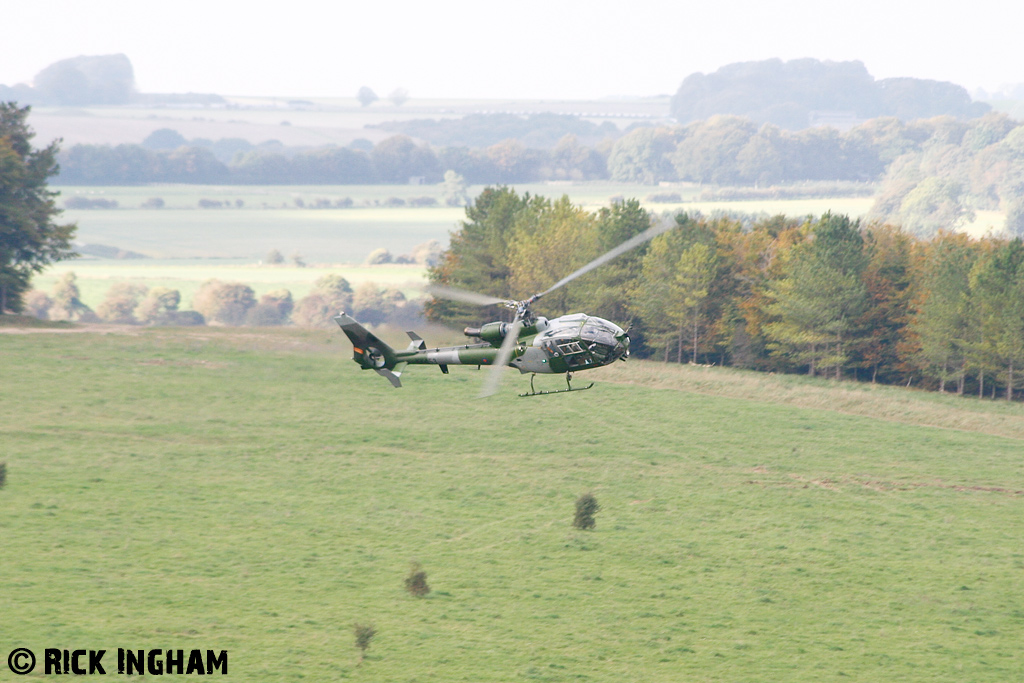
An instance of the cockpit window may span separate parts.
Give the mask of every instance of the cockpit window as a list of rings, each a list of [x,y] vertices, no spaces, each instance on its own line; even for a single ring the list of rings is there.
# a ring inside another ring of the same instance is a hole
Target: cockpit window
[[[558,349],[562,354],[567,355],[583,353],[584,351],[579,342],[573,341],[568,343],[558,344]]]
[[[585,340],[615,347],[617,341],[616,336],[622,332],[619,330],[615,330],[610,326],[597,321],[590,318],[582,328],[580,336]]]

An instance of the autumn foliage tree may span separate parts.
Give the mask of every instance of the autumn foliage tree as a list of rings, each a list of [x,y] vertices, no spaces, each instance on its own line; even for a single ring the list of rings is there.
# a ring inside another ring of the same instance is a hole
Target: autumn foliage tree
[[[57,173],[58,142],[53,142],[43,149],[33,149],[31,141],[34,134],[26,122],[30,109],[9,102],[0,104],[0,315],[9,312],[20,312],[33,275],[40,272],[50,263],[73,256],[71,241],[76,229],[75,224],[57,224],[60,212],[55,203],[57,193],[48,189],[47,180]]]

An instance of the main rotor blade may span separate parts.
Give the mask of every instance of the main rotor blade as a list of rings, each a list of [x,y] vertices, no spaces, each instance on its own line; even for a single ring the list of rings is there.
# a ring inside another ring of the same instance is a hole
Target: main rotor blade
[[[507,300],[453,287],[443,285],[431,284],[424,288],[426,292],[436,297],[484,306],[506,303]]]
[[[675,222],[665,220],[664,224],[654,226],[644,232],[633,237],[564,278],[537,296],[545,295],[563,286],[569,282],[583,275],[626,252],[675,227]]]
[[[483,398],[491,396],[497,392],[503,370],[510,362],[513,349],[518,342],[518,336],[523,322],[518,318],[511,323],[497,355],[494,365],[489,370],[478,398]]]

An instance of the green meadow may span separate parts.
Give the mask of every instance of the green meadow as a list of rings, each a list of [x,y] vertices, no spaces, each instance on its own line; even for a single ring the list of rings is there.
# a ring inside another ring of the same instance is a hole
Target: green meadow
[[[1021,405],[924,396],[898,387],[849,392],[846,386],[714,369],[661,371],[659,363],[634,362],[589,373],[598,384],[591,392],[520,399],[527,380],[510,371],[498,396],[478,401],[481,372],[454,366],[450,375],[418,367],[404,375],[401,390],[350,362],[351,347],[337,330],[138,329],[130,333],[59,326],[0,335],[0,461],[6,462],[6,486],[0,490],[0,642],[4,647],[225,649],[236,681],[358,680],[377,681],[1011,681],[1024,676],[1020,637],[1024,623],[1024,470]],[[571,528],[574,500],[589,491],[602,505],[592,532]],[[420,562],[432,591],[420,599],[403,590],[412,562]],[[377,631],[362,663],[351,630],[354,622],[373,623]]]
[[[299,252],[308,263],[361,263],[372,250],[383,247],[397,255],[411,252],[416,245],[434,238],[447,247],[449,236],[466,216],[463,208],[445,206],[442,188],[437,185],[311,186],[223,186],[157,185],[120,187],[61,187],[58,203],[75,196],[118,201],[119,209],[65,210],[63,217],[78,224],[77,242],[108,245],[158,258],[230,258],[261,259],[273,248],[288,256]],[[872,198],[850,198],[738,201],[699,201],[700,187],[692,185],[669,188],[608,182],[517,184],[517,191],[555,198],[564,195],[591,212],[617,198],[637,198],[651,211],[728,211],[757,214],[816,215],[829,211],[860,217],[871,208]],[[406,201],[426,196],[439,202],[433,207],[382,206],[390,197]],[[648,203],[647,196],[668,191],[680,194],[680,202]],[[312,208],[319,199],[332,203],[346,199],[354,201],[351,208]],[[143,202],[157,196],[165,201],[164,209],[142,208]],[[224,202],[224,208],[198,208],[201,199]],[[468,196],[478,196],[484,186],[469,186]]]

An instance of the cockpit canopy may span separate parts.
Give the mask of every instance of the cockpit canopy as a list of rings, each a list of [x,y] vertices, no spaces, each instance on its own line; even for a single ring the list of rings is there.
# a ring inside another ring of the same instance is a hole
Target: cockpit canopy
[[[565,363],[571,368],[594,367],[607,364],[627,355],[629,339],[621,328],[605,319],[587,316],[583,314],[573,314],[551,320],[547,329],[535,339],[534,345],[541,346],[552,358],[563,358]]]

